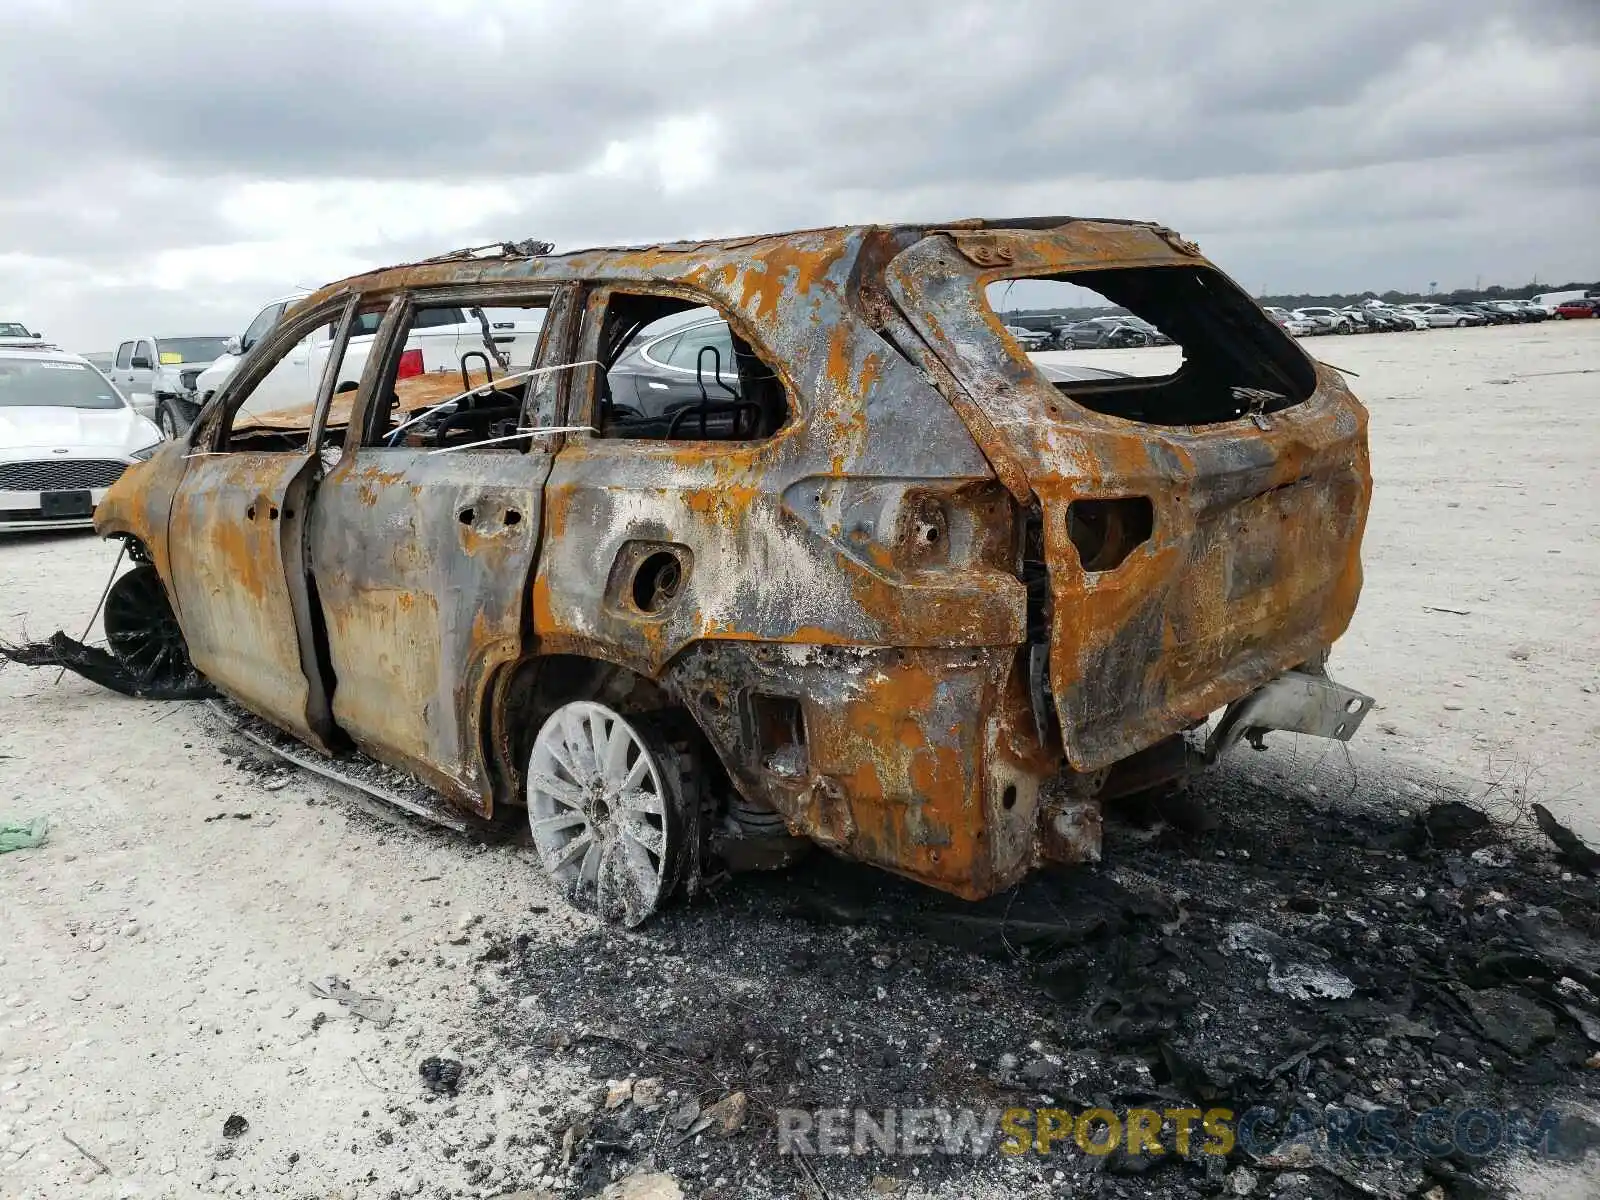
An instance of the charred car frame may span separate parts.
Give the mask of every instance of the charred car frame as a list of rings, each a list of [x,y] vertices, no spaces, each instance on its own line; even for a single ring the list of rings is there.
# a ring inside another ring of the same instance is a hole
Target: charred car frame
[[[543,863],[580,903],[631,924],[703,869],[703,857],[806,840],[972,899],[1003,889],[1040,862],[1096,860],[1102,798],[1170,778],[1272,728],[1348,739],[1372,702],[1329,681],[1321,665],[1356,607],[1369,484],[1365,412],[1337,372],[1312,360],[1187,240],[1150,223],[1052,218],[868,227],[552,255],[540,244],[471,250],[351,278],[309,296],[245,359],[187,434],[121,479],[98,509],[97,529],[132,546],[145,595],[159,579],[193,668],[224,694],[327,755],[353,747],[412,774],[479,817],[525,803]],[[1085,282],[1174,338],[1184,363],[1161,378],[1078,378],[1037,368],[985,300],[987,286],[1023,278]],[[533,362],[459,380],[397,377],[408,328],[429,307],[518,304],[546,310]],[[733,362],[700,350],[697,394],[667,413],[641,413],[609,388],[607,370],[654,321],[700,307],[726,320]],[[358,388],[338,387],[333,364],[303,412],[248,415],[250,391],[288,347],[321,323],[345,340],[363,318],[379,327]]]

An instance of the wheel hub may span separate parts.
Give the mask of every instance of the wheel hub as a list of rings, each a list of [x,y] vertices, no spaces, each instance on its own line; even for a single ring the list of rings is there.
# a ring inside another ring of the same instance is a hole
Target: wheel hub
[[[631,723],[602,704],[579,700],[554,711],[539,730],[528,764],[527,785],[529,819],[536,847],[550,876],[578,906],[592,910],[606,919],[636,926],[664,900],[677,876],[679,845],[676,817],[656,748]]]

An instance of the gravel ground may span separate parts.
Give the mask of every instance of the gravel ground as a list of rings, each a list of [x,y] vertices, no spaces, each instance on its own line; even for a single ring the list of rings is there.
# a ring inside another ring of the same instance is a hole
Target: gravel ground
[[[646,1161],[672,1171],[690,1196],[816,1195],[811,1178],[774,1152],[773,1109],[784,1105],[1153,1104],[1208,1094],[1236,1104],[1560,1107],[1568,1159],[1588,1146],[1596,1088],[1579,1013],[1594,965],[1594,883],[1540,845],[1476,828],[1416,825],[1408,811],[1463,797],[1512,822],[1539,800],[1592,841],[1600,841],[1592,774],[1600,758],[1600,543],[1595,516],[1600,322],[1316,340],[1309,348],[1352,372],[1373,413],[1374,502],[1362,609],[1331,664],[1336,675],[1381,701],[1349,753],[1293,739],[1239,759],[1194,796],[1220,824],[1196,830],[1191,813],[1134,813],[1112,825],[1105,868],[1038,879],[1003,910],[1005,938],[924,892],[816,857],[784,877],[751,877],[631,934],[605,929],[563,907],[517,840],[493,844],[395,817],[319,780],[260,761],[199,705],[128,701],[46,672],[0,671],[0,819],[50,818],[46,846],[0,857],[0,1194],[7,1197],[500,1195],[541,1186],[580,1196]],[[1195,1195],[1252,1185],[1255,1195],[1595,1194],[1596,1179],[1572,1163],[1332,1162],[1290,1147],[1279,1156],[1156,1164],[1122,1156],[822,1160],[810,1172],[828,1196]],[[0,541],[0,634],[81,632],[114,555],[90,536],[33,536]],[[1350,981],[1349,999],[1293,999],[1265,987],[1274,950]],[[395,1006],[384,1027],[309,988],[330,975]],[[744,1095],[743,1128],[683,1137],[699,1105],[735,1122]],[[1140,352],[1074,355],[1105,366]]]

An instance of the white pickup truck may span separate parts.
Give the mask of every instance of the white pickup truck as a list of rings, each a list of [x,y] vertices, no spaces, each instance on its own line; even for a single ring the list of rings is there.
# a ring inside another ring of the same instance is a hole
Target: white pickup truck
[[[141,415],[155,422],[166,437],[174,437],[185,425],[179,423],[175,405],[178,400],[191,394],[198,377],[224,350],[229,339],[219,336],[178,337],[174,338],[143,335],[120,342],[107,375]]]
[[[491,348],[495,373],[527,368],[534,358],[543,315],[541,311],[445,308],[419,309],[401,363],[401,377],[436,372],[460,374],[463,356],[469,356],[469,366],[481,374],[486,345]],[[240,423],[274,425],[278,419],[308,412],[333,344],[334,328],[326,325],[300,341],[256,387],[241,410]],[[238,339],[231,339],[228,351],[200,375],[183,413],[187,426],[255,344],[267,336],[289,308],[307,293],[278,298],[261,310]],[[370,351],[380,314],[362,315],[341,363],[335,390],[358,383]]]

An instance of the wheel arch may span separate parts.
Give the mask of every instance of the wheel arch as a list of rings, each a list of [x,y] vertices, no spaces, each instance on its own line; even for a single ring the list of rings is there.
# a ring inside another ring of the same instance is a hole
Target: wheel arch
[[[622,715],[657,714],[679,723],[711,752],[708,761],[720,761],[692,711],[672,690],[640,668],[644,665],[599,650],[589,649],[530,654],[500,668],[485,691],[482,726],[486,736],[485,757],[494,778],[497,802],[520,807],[525,802],[524,767],[538,728],[555,708],[574,700],[596,700]]]
[[[125,522],[113,522],[100,532],[103,540],[122,542],[131,561],[141,564],[153,564],[154,560],[149,547],[138,533],[127,527]]]

